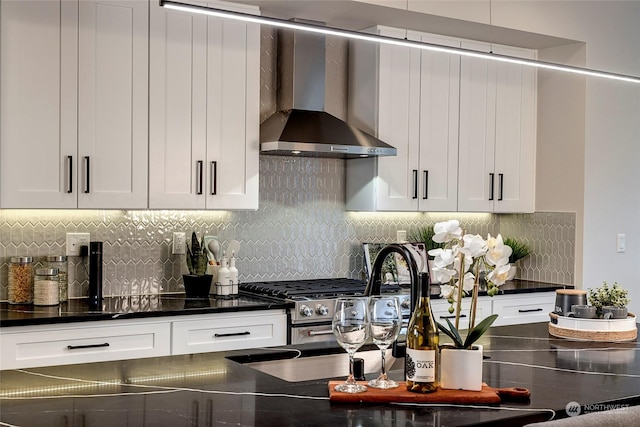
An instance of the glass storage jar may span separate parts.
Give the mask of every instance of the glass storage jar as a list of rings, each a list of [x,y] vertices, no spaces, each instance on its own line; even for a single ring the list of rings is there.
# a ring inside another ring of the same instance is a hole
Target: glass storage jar
[[[47,260],[49,268],[58,268],[59,292],[59,302],[66,302],[68,299],[68,265],[67,256],[48,256]]]
[[[33,300],[33,258],[28,256],[26,257],[12,257],[10,261],[8,276],[8,302],[11,304],[31,304]]]
[[[50,306],[59,304],[59,287],[58,268],[39,268],[35,270],[34,283],[34,292],[33,301],[34,305]]]

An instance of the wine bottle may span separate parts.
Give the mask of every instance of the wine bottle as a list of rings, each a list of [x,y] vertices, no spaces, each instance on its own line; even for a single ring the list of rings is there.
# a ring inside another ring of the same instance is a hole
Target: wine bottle
[[[420,292],[407,329],[406,338],[406,346],[405,368],[407,391],[421,393],[436,392],[438,384],[437,380],[439,360],[438,348],[439,338],[438,330],[435,323],[430,304],[429,292],[430,282],[428,273],[420,273]]]

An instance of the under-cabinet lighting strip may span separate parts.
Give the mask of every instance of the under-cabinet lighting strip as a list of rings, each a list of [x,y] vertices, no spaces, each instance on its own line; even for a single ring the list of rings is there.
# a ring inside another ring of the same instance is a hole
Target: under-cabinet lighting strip
[[[291,21],[239,12],[183,3],[169,0],[159,0],[161,6],[169,9],[200,14],[289,29],[342,37],[346,38],[420,49],[451,54],[485,59],[528,66],[589,76],[635,83],[640,83],[640,77],[553,63],[485,52],[408,40],[373,34],[367,34],[355,31]]]

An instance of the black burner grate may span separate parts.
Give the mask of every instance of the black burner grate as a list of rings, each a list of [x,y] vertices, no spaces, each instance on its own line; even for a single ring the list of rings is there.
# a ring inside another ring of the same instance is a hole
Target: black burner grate
[[[305,297],[309,298],[313,297],[322,298],[363,294],[367,282],[354,279],[340,278],[332,278],[330,279],[320,279],[298,280],[244,283],[239,285],[241,291],[262,295],[266,295],[283,299],[301,297]],[[402,288],[398,285],[389,285],[385,285],[385,291],[390,292],[399,292]]]

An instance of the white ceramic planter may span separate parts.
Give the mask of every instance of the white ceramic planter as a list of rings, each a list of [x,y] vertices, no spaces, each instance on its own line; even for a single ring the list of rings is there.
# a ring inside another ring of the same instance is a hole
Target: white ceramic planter
[[[442,348],[440,354],[441,358],[440,371],[440,387],[444,389],[454,389],[476,391],[482,390],[482,371],[483,353],[481,345],[475,345],[472,349],[468,350],[464,349]]]

